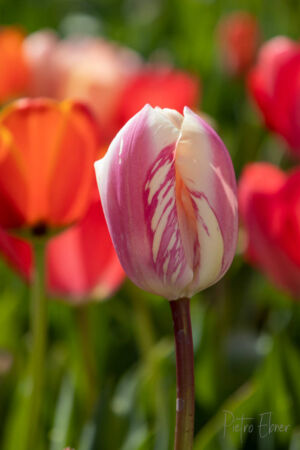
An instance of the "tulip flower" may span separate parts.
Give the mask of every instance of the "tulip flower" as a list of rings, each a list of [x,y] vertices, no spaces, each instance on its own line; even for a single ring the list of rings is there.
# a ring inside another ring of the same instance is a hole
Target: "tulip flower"
[[[298,100],[300,93],[299,83],[300,69],[300,45],[287,38],[280,36],[272,39],[262,46],[256,66],[252,70],[249,75],[248,83],[250,93],[260,110],[267,126],[273,131],[284,138],[293,154],[299,157],[300,153],[300,129],[298,121]]]
[[[0,68],[1,66],[0,75],[0,102],[3,103],[19,95],[24,93],[27,89],[29,81],[29,68],[25,56],[23,48],[24,35],[21,30],[13,27],[5,27],[0,30]]]
[[[299,215],[300,183],[300,168],[296,169],[289,174],[286,174],[274,166],[268,163],[253,163],[245,167],[239,183],[239,201],[241,217],[246,231],[247,241],[246,258],[261,269],[276,285],[288,291],[298,299],[300,295],[300,219]]]
[[[79,219],[86,210],[91,188],[92,178],[91,166],[97,154],[99,142],[98,137],[98,130],[90,114],[83,105],[67,101],[60,103],[48,100],[31,100],[27,99],[17,101],[4,109],[0,116],[0,153],[4,153],[0,167],[0,225],[6,228],[29,227],[56,227],[68,225]]]
[[[242,11],[237,11],[222,18],[218,26],[217,33],[217,39],[223,66],[228,73],[233,76],[240,76],[247,72],[254,60],[260,38],[259,26],[255,17],[249,13]]]
[[[193,351],[188,297],[217,282],[224,274],[230,265],[235,251],[237,236],[237,207],[235,177],[230,158],[224,145],[215,132],[198,116],[188,108],[184,108],[184,116],[175,110],[156,108],[147,105],[129,121],[117,135],[103,158],[95,163],[97,179],[104,212],[112,239],[121,263],[129,278],[141,288],[169,299],[173,315],[177,360],[177,417],[175,450],[191,450],[193,441],[194,409]]]
[[[172,300],[192,295],[209,286],[221,278],[230,265],[234,254],[237,234],[237,212],[235,190],[235,178],[230,159],[224,145],[213,130],[199,117],[186,107],[184,116],[175,111],[147,106],[131,119],[116,137],[105,156],[95,164],[101,198],[110,233],[122,265],[129,277],[141,288]]]

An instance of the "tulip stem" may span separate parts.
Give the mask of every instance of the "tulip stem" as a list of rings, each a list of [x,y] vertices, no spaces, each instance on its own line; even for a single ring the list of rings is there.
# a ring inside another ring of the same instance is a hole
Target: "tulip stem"
[[[94,353],[92,335],[90,327],[90,320],[89,314],[88,305],[85,304],[78,307],[75,311],[76,321],[78,329],[79,336],[82,354],[82,358],[83,362],[86,384],[86,393],[85,397],[86,405],[86,413],[87,417],[89,417],[95,405],[97,398],[98,391],[97,386],[97,382],[98,378],[97,373],[97,365],[94,357]]]
[[[192,331],[190,315],[190,301],[187,297],[170,302],[173,320],[174,332],[176,351],[176,366],[177,384],[176,407],[176,422],[174,450],[192,450],[193,446],[194,424],[194,412],[195,408],[194,391],[194,361],[193,348]]]
[[[32,341],[30,358],[29,363],[29,368],[30,394],[28,412],[30,416],[26,438],[25,448],[27,449],[36,447],[38,441],[37,436],[39,429],[41,413],[42,396],[44,382],[45,360],[46,339],[47,319],[47,306],[45,292],[45,248],[46,240],[42,237],[35,237],[32,241],[34,253],[35,265],[35,269],[31,289],[31,323]]]

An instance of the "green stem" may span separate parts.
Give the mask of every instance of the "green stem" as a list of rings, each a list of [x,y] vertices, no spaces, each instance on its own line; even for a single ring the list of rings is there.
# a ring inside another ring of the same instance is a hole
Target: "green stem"
[[[45,240],[42,238],[33,238],[33,245],[35,264],[35,270],[31,288],[31,320],[32,344],[29,365],[29,377],[31,389],[30,394],[28,412],[30,418],[26,435],[25,449],[31,449],[37,445],[37,436],[41,421],[41,407],[43,395],[45,364],[46,333],[47,325],[47,321],[45,289]]]
[[[97,378],[98,380],[97,371],[97,367],[94,355],[93,341],[92,339],[90,325],[88,305],[83,305],[75,309],[75,313],[81,348],[82,353],[82,357],[85,369],[86,385],[86,413],[88,417],[93,410],[97,397]]]
[[[194,422],[194,411],[195,407],[194,392],[194,361],[193,348],[192,331],[190,315],[190,302],[188,298],[184,298],[170,302],[173,320],[175,342],[176,348],[176,363],[177,385],[176,412],[176,420],[175,441],[174,450],[192,450],[193,446]]]

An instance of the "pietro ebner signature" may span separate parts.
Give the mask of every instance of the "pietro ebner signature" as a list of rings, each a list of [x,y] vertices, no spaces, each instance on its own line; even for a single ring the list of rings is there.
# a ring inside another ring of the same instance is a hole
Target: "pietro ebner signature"
[[[265,438],[270,435],[274,433],[287,433],[291,425],[289,424],[279,424],[273,423],[272,418],[272,411],[264,412],[258,415],[256,419],[256,423],[254,423],[255,418],[251,417],[246,417],[243,415],[237,418],[232,412],[227,410],[223,410],[224,416],[223,436],[225,437],[228,432],[240,433],[241,442],[245,434],[251,434],[256,430],[260,438]]]

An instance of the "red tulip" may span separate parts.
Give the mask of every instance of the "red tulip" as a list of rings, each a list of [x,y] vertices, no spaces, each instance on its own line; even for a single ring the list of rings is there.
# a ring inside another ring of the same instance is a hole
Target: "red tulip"
[[[86,214],[78,223],[49,241],[46,253],[47,281],[48,292],[57,296],[62,296],[73,303],[79,303],[91,298],[102,299],[111,296],[124,279],[125,275],[112,244],[103,213],[97,190],[95,189],[93,197]],[[16,270],[27,282],[31,281],[33,270],[33,258],[31,246],[28,242],[15,237],[0,229],[0,253],[12,268]]]
[[[196,108],[200,94],[199,81],[194,77],[181,71],[174,70],[169,67],[148,67],[138,72],[126,85],[120,97],[118,112],[119,118],[119,125],[122,126],[148,103],[154,107],[157,106],[164,108],[174,109],[181,113],[185,106],[192,108]]]
[[[255,163],[247,166],[242,174],[239,185],[239,197],[240,211],[248,239],[248,246],[247,253],[248,259],[261,268],[277,286],[285,289],[298,298],[300,294],[300,168],[287,175],[269,163]]]
[[[2,103],[7,101],[12,98],[24,93],[28,85],[29,79],[29,69],[24,55],[23,46],[24,35],[19,29],[11,27],[7,27],[0,30],[0,102]]]
[[[7,228],[45,226],[55,227],[68,225],[81,218],[87,207],[93,176],[92,165],[98,153],[98,129],[90,114],[83,105],[67,101],[60,103],[48,100],[20,100],[5,108],[0,117],[0,154],[4,154],[0,167],[0,226]]]
[[[63,295],[75,301],[79,302],[88,297],[94,297],[97,299],[102,299],[111,295],[117,288],[123,280],[125,276],[124,272],[120,264],[111,240],[103,213],[97,190],[95,189],[92,201],[84,218],[77,224],[50,241],[47,250],[48,286],[50,292],[54,294]]]
[[[284,37],[277,37],[272,39],[261,48],[257,64],[250,73],[248,82],[250,93],[258,106],[264,118],[266,125],[272,130],[284,138],[295,155],[300,155],[300,132],[299,109],[298,107],[300,95],[300,45]]]
[[[241,11],[237,11],[222,18],[218,26],[217,33],[217,38],[223,65],[225,69],[230,75],[239,76],[246,72],[250,67],[254,60],[260,38],[259,26],[255,17],[249,13]]]

